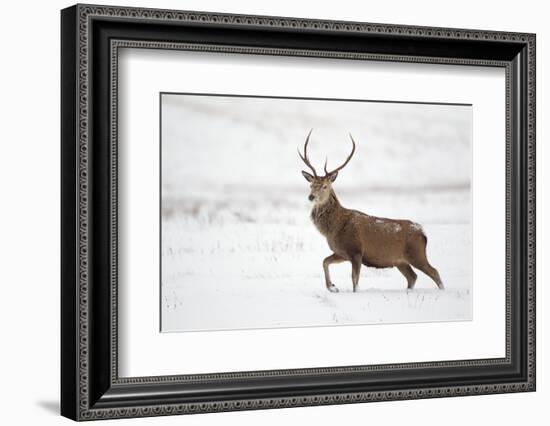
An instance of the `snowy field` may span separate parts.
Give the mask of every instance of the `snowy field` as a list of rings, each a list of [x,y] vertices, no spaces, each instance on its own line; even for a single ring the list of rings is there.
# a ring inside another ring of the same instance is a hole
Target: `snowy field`
[[[471,156],[471,108],[467,106],[335,102],[162,95],[162,268],[161,299],[162,331],[183,331],[437,321],[471,321],[473,301],[470,178]],[[314,127],[310,149],[312,161],[321,169],[326,154],[330,165],[343,161],[351,146],[346,132],[351,131],[357,143],[357,153],[341,173],[333,186],[343,205],[372,215],[413,220],[422,224],[428,236],[428,258],[441,275],[447,290],[441,291],[420,271],[415,290],[406,290],[406,280],[397,269],[362,268],[358,293],[352,293],[351,264],[331,265],[332,280],[341,292],[331,294],[325,289],[322,260],[332,252],[309,219],[308,185],[299,172],[304,168],[296,153],[310,127]]]

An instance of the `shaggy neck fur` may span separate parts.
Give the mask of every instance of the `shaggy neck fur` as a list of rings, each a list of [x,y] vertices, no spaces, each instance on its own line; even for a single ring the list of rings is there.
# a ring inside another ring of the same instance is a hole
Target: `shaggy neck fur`
[[[333,190],[332,189],[326,202],[320,205],[315,205],[311,212],[311,219],[321,233],[326,236],[330,231],[335,229],[334,223],[339,219],[339,213],[343,208]]]

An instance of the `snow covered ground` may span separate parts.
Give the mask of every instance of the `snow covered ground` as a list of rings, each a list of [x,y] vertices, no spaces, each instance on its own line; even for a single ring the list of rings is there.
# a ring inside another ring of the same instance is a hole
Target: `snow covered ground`
[[[465,106],[346,103],[163,95],[162,128],[162,280],[161,293],[162,331],[183,331],[431,321],[463,321],[472,318],[472,261],[470,180],[471,109]],[[428,258],[441,275],[447,289],[441,292],[427,276],[419,272],[416,288],[408,292],[405,278],[395,269],[362,268],[358,293],[352,293],[351,264],[331,265],[331,275],[340,292],[331,294],[325,289],[322,266],[322,259],[331,253],[324,239],[309,220],[308,185],[299,172],[303,169],[295,149],[301,145],[309,127],[315,127],[310,148],[313,161],[321,168],[326,154],[331,165],[343,160],[350,147],[347,131],[352,131],[358,145],[356,155],[335,182],[334,187],[343,205],[379,216],[410,219],[421,223],[428,236]]]

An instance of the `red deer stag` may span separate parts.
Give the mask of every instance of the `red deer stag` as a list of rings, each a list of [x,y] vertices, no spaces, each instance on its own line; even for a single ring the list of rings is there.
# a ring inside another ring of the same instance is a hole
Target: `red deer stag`
[[[414,288],[417,277],[411,265],[429,276],[437,285],[440,290],[444,288],[438,272],[428,261],[426,254],[427,238],[421,226],[409,220],[398,220],[371,216],[356,210],[344,208],[340,203],[331,185],[338,176],[338,172],[346,166],[355,152],[355,142],[350,133],[353,148],[350,154],[342,165],[331,171],[327,171],[327,161],[324,166],[325,176],[318,176],[308,157],[307,150],[312,128],[305,141],[303,156],[298,150],[299,157],[311,170],[314,175],[302,170],[302,174],[311,185],[309,199],[313,204],[311,218],[317,229],[326,239],[333,254],[324,259],[323,264],[326,286],[330,292],[338,292],[337,287],[331,282],[328,265],[349,261],[352,265],[352,274],[353,292],[357,291],[361,265],[378,268],[386,268],[397,267],[407,280],[409,290]]]

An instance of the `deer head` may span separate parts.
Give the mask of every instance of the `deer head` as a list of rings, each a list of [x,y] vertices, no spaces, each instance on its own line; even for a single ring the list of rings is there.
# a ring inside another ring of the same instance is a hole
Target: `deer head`
[[[306,138],[303,156],[298,150],[298,153],[303,162],[308,166],[313,173],[313,175],[303,170],[302,174],[306,180],[310,183],[311,190],[308,199],[317,205],[324,204],[329,199],[332,189],[332,184],[336,179],[338,175],[338,172],[346,166],[354,154],[355,150],[355,142],[351,134],[349,134],[352,142],[352,150],[351,152],[343,164],[331,171],[327,170],[327,166],[328,158],[326,159],[324,167],[325,176],[318,176],[315,169],[308,158],[307,149],[312,131],[314,129],[311,129]]]

